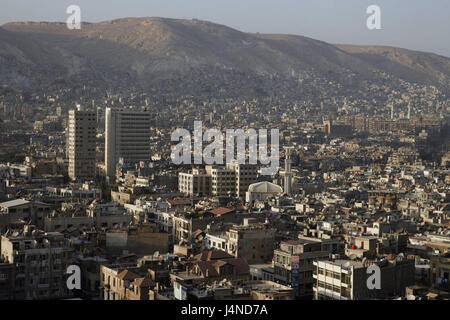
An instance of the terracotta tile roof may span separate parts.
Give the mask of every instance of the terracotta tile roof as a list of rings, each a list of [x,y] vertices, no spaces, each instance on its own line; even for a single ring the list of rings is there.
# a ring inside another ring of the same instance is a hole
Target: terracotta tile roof
[[[209,261],[198,261],[197,264],[203,276],[208,277],[214,277],[219,275],[217,271],[214,267],[212,263]]]
[[[140,277],[140,276],[132,272],[127,270],[123,270],[123,271],[119,273],[117,277],[122,280],[133,280]]]
[[[199,268],[202,275],[206,277],[213,277],[220,276],[216,268],[219,268],[223,266],[228,264],[233,266],[236,271],[236,275],[242,275],[249,274],[249,268],[248,264],[245,259],[241,258],[234,258],[230,259],[221,260],[213,261],[197,261],[196,264]]]
[[[132,284],[138,287],[145,288],[151,287],[155,287],[156,285],[153,280],[147,277],[143,277],[145,278],[140,278],[135,280]]]
[[[194,260],[199,261],[206,261],[217,260],[234,258],[235,257],[231,255],[224,251],[220,250],[211,250],[209,251],[205,251],[201,253],[194,256]]]
[[[235,211],[234,210],[234,209],[227,208],[223,207],[219,207],[209,211],[211,213],[215,215],[222,215],[227,214]]]
[[[226,262],[235,266],[236,268],[236,273],[239,275],[244,274],[248,274],[249,272],[249,266],[246,260],[242,258],[235,258],[233,259],[227,259]]]

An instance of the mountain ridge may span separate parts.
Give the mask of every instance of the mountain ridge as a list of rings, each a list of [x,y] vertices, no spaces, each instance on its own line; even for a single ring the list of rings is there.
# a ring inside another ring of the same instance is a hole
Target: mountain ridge
[[[450,83],[450,58],[434,54],[393,47],[332,44],[299,35],[247,33],[222,25],[196,19],[178,19],[151,17],[147,18],[124,18],[96,23],[83,23],[81,30],[69,30],[62,22],[18,22],[3,24],[0,29],[0,83],[7,83],[18,88],[33,88],[50,83],[57,77],[76,82],[97,82],[109,87],[121,87],[128,82],[144,88],[187,77],[209,77],[208,73],[224,73],[231,78],[240,74],[247,74],[251,77],[279,77],[294,80],[316,78],[341,82],[345,85],[364,80],[374,81],[383,74],[411,82],[439,86],[448,90]]]

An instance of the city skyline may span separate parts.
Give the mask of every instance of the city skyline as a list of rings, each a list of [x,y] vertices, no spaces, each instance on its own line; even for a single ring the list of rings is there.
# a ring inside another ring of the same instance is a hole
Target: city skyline
[[[450,50],[446,32],[449,23],[445,3],[439,0],[428,8],[418,1],[279,1],[151,1],[28,1],[5,4],[0,21],[20,20],[61,21],[57,23],[9,23],[0,28],[0,301],[35,300],[41,306],[44,300],[143,301],[149,315],[162,310],[165,318],[265,316],[279,319],[289,308],[313,311],[320,316],[343,314],[337,303],[326,309],[327,300],[418,301],[405,309],[422,305],[421,300],[450,300],[450,58],[428,52]],[[118,307],[133,317],[122,304],[109,304],[107,308],[96,308],[104,318]],[[392,44],[396,47],[335,44],[339,42]],[[122,18],[144,15],[172,18]],[[398,47],[410,47],[427,52],[408,51]],[[107,21],[84,25],[81,21]]]

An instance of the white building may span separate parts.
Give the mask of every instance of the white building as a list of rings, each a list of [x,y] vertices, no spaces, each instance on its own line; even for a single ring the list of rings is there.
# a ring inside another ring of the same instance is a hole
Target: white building
[[[197,169],[193,169],[191,173],[179,173],[179,191],[186,195],[191,196],[206,196],[210,195],[211,191],[211,176],[207,175],[206,172]]]
[[[145,108],[139,108],[129,107],[127,108],[106,108],[105,117],[105,157],[106,175],[110,178],[114,178],[116,171],[116,165],[121,157],[125,163],[136,163],[140,161],[148,161],[151,159],[150,152],[150,112]]]

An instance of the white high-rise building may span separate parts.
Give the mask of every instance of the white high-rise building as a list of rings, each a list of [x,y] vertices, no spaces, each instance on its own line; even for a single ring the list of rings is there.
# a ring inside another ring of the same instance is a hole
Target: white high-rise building
[[[69,138],[65,141],[68,143],[67,150],[69,162],[69,177],[74,180],[87,179],[91,179],[95,177],[96,157],[96,116],[95,112],[89,111],[85,111],[83,107],[77,104],[77,108],[69,111],[69,118],[67,134]]]
[[[125,108],[106,108],[105,117],[105,164],[107,177],[114,178],[116,171],[116,165],[121,157],[125,163],[137,163],[141,161],[148,161],[151,159],[150,152],[150,112],[145,108],[127,107]]]

